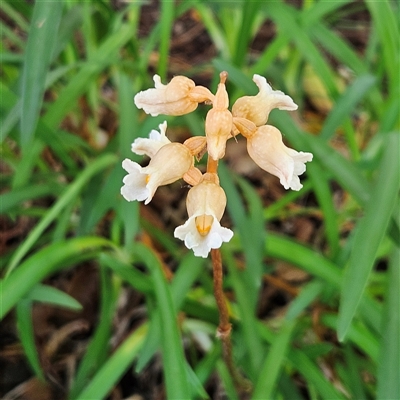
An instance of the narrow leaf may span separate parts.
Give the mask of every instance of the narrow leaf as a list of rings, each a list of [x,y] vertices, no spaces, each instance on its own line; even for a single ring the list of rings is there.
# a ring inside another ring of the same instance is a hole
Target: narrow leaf
[[[399,383],[400,369],[400,344],[399,340],[400,336],[400,303],[399,299],[400,287],[400,251],[399,247],[395,247],[390,261],[387,284],[386,296],[384,309],[383,324],[381,346],[378,364],[378,368],[377,377],[378,381],[377,388],[377,399],[400,399],[400,387]]]
[[[63,6],[63,1],[45,2],[39,1],[35,3],[24,59],[24,63],[22,77],[22,98],[21,121],[21,143],[24,147],[29,143],[36,128],[39,115],[43,99],[46,77],[56,40]]]
[[[30,291],[26,297],[32,301],[36,301],[50,304],[73,310],[82,310],[82,305],[78,301],[66,293],[54,287],[48,286],[49,285],[38,284]]]
[[[93,255],[90,250],[95,249],[99,250],[105,246],[109,247],[113,245],[106,239],[95,237],[81,237],[62,242],[58,242],[47,247],[37,252],[20,265],[17,269],[7,277],[0,281],[0,319],[4,317],[13,306],[38,283],[50,274],[53,273],[63,266],[69,265],[76,261],[91,258]]]
[[[357,225],[354,237],[349,263],[346,268],[343,278],[338,324],[338,334],[339,340],[343,341],[363,295],[371,270],[374,264],[378,248],[385,234],[395,205],[397,200],[400,180],[400,169],[398,164],[399,134],[388,134],[386,141],[378,175],[369,200],[366,206],[365,214]]]

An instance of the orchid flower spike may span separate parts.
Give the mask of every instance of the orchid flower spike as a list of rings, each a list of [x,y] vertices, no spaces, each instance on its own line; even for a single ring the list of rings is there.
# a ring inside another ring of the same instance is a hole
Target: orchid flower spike
[[[298,152],[286,146],[283,142],[281,132],[275,127],[269,125],[265,125],[256,129],[253,134],[247,134],[247,149],[250,156],[262,169],[278,177],[285,189],[291,189],[297,191],[303,188],[298,176],[304,173],[306,169],[305,163],[311,161],[313,157],[312,153],[302,152]]]
[[[254,96],[244,96],[239,98],[232,107],[232,115],[235,117],[245,118],[251,121],[257,126],[262,126],[267,122],[270,111],[275,108],[282,110],[286,110],[290,111],[295,110],[299,107],[294,102],[291,97],[278,90],[273,90],[264,77],[254,74],[253,79],[259,89],[259,93]]]
[[[199,103],[208,101],[212,102],[215,96],[206,88],[202,86],[196,86],[193,80],[183,76],[176,76],[166,85],[162,84],[160,76],[154,75],[153,79],[155,84],[155,88],[148,89],[135,94],[134,101],[137,107],[144,110],[148,114],[155,116],[161,114],[177,116],[186,114],[195,110]]]
[[[160,148],[151,160],[147,167],[142,167],[137,163],[127,159],[122,162],[122,166],[128,173],[123,180],[124,185],[121,189],[121,193],[126,200],[131,201],[145,201],[145,205],[149,203],[153,197],[155,192],[159,186],[166,185],[181,179],[186,172],[192,167],[194,162],[193,157],[188,148],[182,144],[178,143],[168,143]]]
[[[193,250],[195,256],[199,256],[205,258],[207,257],[211,249],[220,248],[223,242],[229,242],[234,233],[228,228],[221,227],[220,222],[226,206],[226,196],[219,184],[215,174],[205,174],[202,182],[193,187],[189,190],[186,203],[189,219],[182,225],[176,228],[174,232],[174,236],[184,241],[186,247]]]

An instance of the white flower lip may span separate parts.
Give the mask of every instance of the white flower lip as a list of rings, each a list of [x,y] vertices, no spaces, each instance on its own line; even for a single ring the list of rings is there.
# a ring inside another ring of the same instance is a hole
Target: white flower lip
[[[188,194],[187,201],[187,208],[189,219],[182,225],[176,228],[174,232],[174,236],[184,241],[186,247],[193,250],[196,256],[207,257],[211,249],[215,249],[220,248],[223,242],[229,242],[233,235],[233,233],[230,229],[222,227],[219,222],[224,212],[226,204],[226,196],[222,188],[214,182],[206,180],[191,188]],[[212,218],[212,222],[209,230],[200,232],[196,224],[196,217],[208,216]]]
[[[208,255],[211,249],[215,249],[220,248],[223,242],[229,242],[233,236],[233,233],[230,229],[222,227],[217,219],[213,216],[213,222],[210,230],[208,234],[204,236],[200,235],[197,229],[195,219],[201,214],[194,214],[182,225],[176,228],[174,232],[174,237],[183,240],[186,247],[193,250],[195,256],[206,258]]]
[[[139,155],[146,155],[153,158],[160,148],[167,144],[172,142],[166,137],[167,122],[165,121],[159,125],[160,132],[153,129],[149,134],[149,138],[138,138],[132,143],[131,147],[131,151]]]
[[[148,199],[150,192],[148,188],[147,189],[146,175],[142,173],[142,167],[138,164],[126,158],[122,163],[122,167],[129,173],[123,179],[124,186],[122,186],[121,191],[122,196],[128,201],[135,201],[133,200],[142,201]]]

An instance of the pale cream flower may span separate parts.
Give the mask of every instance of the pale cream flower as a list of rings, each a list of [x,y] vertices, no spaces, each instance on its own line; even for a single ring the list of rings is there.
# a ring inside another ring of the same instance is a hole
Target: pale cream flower
[[[311,161],[313,157],[312,153],[299,152],[287,147],[283,142],[281,132],[276,128],[269,125],[265,125],[256,129],[255,133],[247,135],[247,149],[250,156],[262,169],[278,177],[285,189],[300,190],[302,187],[298,176],[304,173],[306,169],[305,163]]]
[[[212,101],[214,97],[208,89],[202,86],[196,86],[193,80],[183,76],[176,76],[166,85],[162,84],[160,76],[154,75],[153,79],[155,84],[155,88],[148,89],[135,94],[134,101],[137,107],[144,110],[148,114],[155,116],[161,114],[177,116],[186,114],[194,111],[200,102]]]
[[[226,145],[227,140],[231,137],[232,127],[232,115],[228,108],[229,104],[229,100],[225,85],[225,81],[227,77],[227,72],[220,73],[220,80],[213,104],[213,108],[207,113],[205,124],[205,128],[207,143],[207,150],[210,157],[215,160],[218,160],[224,157],[225,153]]]
[[[161,147],[151,160],[147,167],[142,167],[138,164],[128,159],[123,160],[122,166],[128,173],[123,180],[124,185],[121,189],[121,193],[126,200],[131,201],[141,201],[145,200],[145,204],[149,203],[153,197],[155,192],[159,186],[166,185],[182,178],[185,173],[193,166],[193,157],[187,147],[179,143],[168,143]]]
[[[245,118],[251,121],[257,126],[262,126],[267,122],[270,111],[275,108],[282,110],[286,110],[290,111],[295,110],[299,107],[294,102],[291,97],[278,90],[273,90],[264,77],[254,74],[253,79],[259,89],[259,93],[254,96],[244,96],[239,98],[234,104],[232,108],[232,115],[235,117]]]
[[[234,233],[229,229],[222,227],[219,222],[224,212],[226,204],[226,197],[224,191],[215,180],[208,180],[207,177],[203,181],[189,190],[186,203],[189,219],[182,225],[176,228],[174,232],[174,236],[184,241],[186,247],[193,250],[195,256],[199,256],[205,258],[207,257],[211,249],[220,248],[223,242],[229,242]]]
[[[149,134],[149,138],[138,138],[132,143],[131,147],[131,151],[139,155],[146,155],[152,158],[158,151],[161,147],[172,142],[166,137],[167,122],[165,121],[159,125],[160,132],[153,129]]]

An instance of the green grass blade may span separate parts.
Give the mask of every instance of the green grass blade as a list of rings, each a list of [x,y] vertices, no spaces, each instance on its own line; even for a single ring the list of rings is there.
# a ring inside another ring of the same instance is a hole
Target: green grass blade
[[[246,56],[248,52],[248,46],[251,39],[252,31],[255,19],[259,10],[261,3],[256,0],[247,0],[245,7],[241,8],[242,15],[242,19],[238,37],[237,38],[235,49],[235,53],[233,59],[233,63],[240,68],[243,64]]]
[[[74,400],[102,399],[106,398],[111,389],[115,385],[132,362],[140,350],[147,332],[148,326],[144,324],[133,332],[117,349],[107,361],[84,389]]]
[[[0,213],[5,213],[11,210],[16,207],[22,202],[33,199],[43,197],[50,194],[55,194],[59,187],[56,183],[46,183],[42,184],[37,184],[29,185],[4,193],[0,195]]]
[[[373,362],[377,362],[378,358],[379,348],[379,337],[374,333],[364,324],[359,320],[358,320],[349,327],[347,335],[349,341],[351,342],[365,353]],[[329,327],[333,329],[338,326],[338,316],[335,314],[324,314],[321,319],[322,323]]]
[[[44,122],[51,128],[56,128],[67,112],[71,110],[76,104],[77,98],[85,92],[93,81],[98,75],[98,73],[115,61],[118,56],[118,52],[128,41],[132,39],[132,28],[128,25],[123,25],[118,31],[108,37],[93,54],[91,58],[85,63],[60,94],[56,101],[50,105],[44,118]]]
[[[24,63],[22,77],[22,98],[21,121],[21,144],[24,148],[30,142],[36,128],[43,99],[46,77],[55,43],[60,22],[63,5],[63,1],[51,2],[39,2],[35,3],[24,59]]]
[[[186,295],[193,283],[204,269],[205,260],[194,256],[193,253],[188,253],[181,261],[172,281],[171,286],[172,298],[174,306],[175,312],[179,311],[185,299]],[[159,310],[156,309],[152,314],[152,322],[149,328],[149,332],[137,363],[136,370],[139,371],[144,368],[154,355],[162,341],[161,334],[159,327]]]
[[[322,291],[324,287],[322,282],[314,280],[303,287],[300,293],[290,304],[286,313],[285,318],[288,320],[294,320],[303,312],[305,308],[309,306]]]
[[[12,274],[0,281],[0,292],[1,298],[0,319],[2,319],[14,305],[38,283],[50,274],[53,273],[65,265],[69,265],[78,260],[88,259],[93,256],[91,250],[99,251],[104,247],[111,247],[112,243],[105,239],[96,237],[81,237],[53,244],[37,252],[22,263]]]
[[[17,326],[19,335],[24,351],[29,363],[36,375],[40,380],[45,381],[44,373],[41,367],[39,358],[36,346],[33,326],[32,313],[32,302],[28,299],[21,299],[17,305],[16,310]]]
[[[355,80],[347,89],[345,93],[338,99],[333,109],[329,114],[320,133],[320,137],[326,140],[330,139],[334,135],[335,131],[343,122],[345,118],[349,117],[354,110],[359,101],[366,95],[377,79],[371,75],[362,75]]]
[[[319,206],[323,213],[324,228],[329,248],[330,257],[333,259],[340,249],[339,240],[338,214],[333,201],[333,195],[327,175],[328,175],[321,167],[317,161],[315,161],[308,166],[307,167],[307,172],[310,178]]]
[[[306,354],[299,350],[291,351],[290,360],[294,367],[306,380],[310,384],[314,385],[316,390],[320,394],[320,398],[325,399],[345,400],[346,398],[344,395],[340,394],[326,378],[321,371],[319,367],[306,356]]]
[[[27,238],[18,249],[13,256],[7,270],[7,275],[11,273],[12,271],[18,264],[41,235],[49,224],[58,216],[60,211],[68,205],[77,195],[92,176],[116,162],[116,156],[110,154],[106,154],[89,165],[79,176],[66,190],[59,198],[52,208],[48,211],[38,224],[30,233]]]
[[[219,172],[221,179],[221,185],[224,189],[228,200],[227,207],[241,241],[246,260],[247,273],[243,277],[246,281],[247,288],[249,291],[248,297],[251,305],[251,310],[254,311],[256,307],[258,292],[261,285],[261,278],[263,270],[263,250],[265,234],[263,219],[263,211],[260,199],[254,190],[245,180],[238,180],[239,184],[247,201],[248,212],[245,211],[246,207],[234,182],[234,176],[225,165],[221,163],[219,168]],[[249,230],[259,232],[258,236],[254,237],[248,234]]]
[[[116,258],[115,255],[111,255],[107,253],[102,253],[99,257],[100,263],[112,271],[124,281],[131,285],[133,289],[138,291],[147,295],[153,293],[153,288],[152,283],[150,277],[146,275],[138,270],[134,268],[128,263],[122,261]]]
[[[230,60],[231,56],[226,36],[217,21],[216,17],[211,8],[206,6],[205,4],[197,0],[195,6],[201,17],[202,21],[208,32],[213,42],[221,56],[225,60]]]
[[[110,273],[104,268],[100,268],[101,288],[101,295],[100,316],[99,321],[92,339],[80,364],[75,379],[73,386],[70,391],[69,396],[70,400],[76,398],[77,394],[83,390],[90,380],[93,374],[97,371],[107,358],[112,322],[114,316],[115,306],[115,291],[113,287],[113,282],[110,278]]]
[[[46,303],[68,309],[78,311],[82,309],[82,305],[75,299],[66,293],[54,287],[41,284],[37,284],[39,285],[34,286],[31,291],[27,294],[26,298],[32,301],[37,301],[42,303]]]
[[[280,329],[274,342],[269,350],[267,357],[260,371],[252,396],[253,399],[266,399],[273,398],[273,392],[276,386],[279,374],[283,366],[284,361],[290,345],[290,340],[295,326],[294,322],[286,322]]]
[[[296,46],[303,56],[311,65],[323,82],[329,94],[334,98],[335,98],[338,92],[334,74],[331,68],[324,59],[316,46],[312,41],[303,26],[298,23],[299,12],[293,8],[281,2],[270,2],[268,5],[268,12],[278,26],[281,31],[287,35]]]
[[[391,96],[395,96],[398,95],[400,76],[399,72],[400,68],[400,57],[399,53],[400,39],[398,19],[396,19],[396,13],[398,15],[398,6],[396,11],[396,6],[392,5],[390,1],[384,0],[377,2],[373,0],[367,0],[366,3],[372,16],[375,27],[380,40],[380,44],[382,48],[383,61],[385,65],[385,69],[388,77],[388,89]]]
[[[304,7],[301,17],[304,23],[309,25],[313,25],[330,14],[334,14],[338,9],[351,2],[351,0],[337,0],[333,2],[317,2],[309,3],[310,6],[307,8]]]
[[[21,30],[25,31],[29,30],[29,25],[26,21],[24,17],[7,2],[5,1],[1,3],[2,12],[6,14],[7,14],[8,17],[15,21],[15,22]]]
[[[395,205],[397,200],[400,180],[400,169],[398,164],[399,134],[387,134],[386,141],[378,175],[363,217],[358,223],[355,232],[349,263],[346,268],[343,278],[340,309],[337,329],[339,340],[344,340],[347,331],[355,314],[367,283],[369,275],[373,266],[378,248],[385,234]]]
[[[172,26],[174,19],[174,15],[175,5],[173,1],[165,0],[161,0],[161,27],[159,56],[158,69],[158,73],[165,81],[167,74],[168,64],[169,50],[171,38],[172,30]]]
[[[383,323],[383,335],[378,363],[377,380],[377,399],[396,399],[400,398],[400,388],[399,384],[400,368],[400,348],[399,344],[400,332],[400,303],[399,299],[400,287],[400,251],[399,247],[395,247],[391,256],[387,281],[387,289],[385,293],[386,298],[385,301]]]
[[[152,275],[157,303],[157,307],[160,309],[159,318],[162,342],[162,351],[165,383],[168,398],[173,399],[189,399],[191,393],[188,384],[185,365],[186,362],[184,357],[180,335],[178,330],[177,319],[170,288],[166,281],[160,262],[151,250],[142,245],[136,247],[137,254],[142,260],[150,271]]]
[[[273,233],[269,233],[266,242],[266,251],[268,255],[288,262],[301,268],[311,274],[322,279],[331,284],[339,286],[341,282],[341,272],[335,264],[322,255],[311,249],[292,240]]]
[[[236,297],[240,317],[242,333],[242,340],[245,346],[248,360],[246,358],[246,374],[251,380],[255,380],[258,375],[260,369],[264,358],[265,350],[262,344],[261,339],[255,328],[257,320],[253,302],[249,295],[254,289],[253,285],[248,283],[250,280],[245,270],[240,270],[231,253],[223,249],[222,258],[228,269],[229,274]]]
[[[23,162],[20,163],[16,169],[13,178],[12,185],[12,189],[22,187],[30,181],[34,168],[37,164],[37,162],[43,150],[44,144],[38,139],[34,139],[30,144],[29,148],[23,149],[22,156]]]

